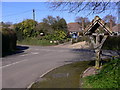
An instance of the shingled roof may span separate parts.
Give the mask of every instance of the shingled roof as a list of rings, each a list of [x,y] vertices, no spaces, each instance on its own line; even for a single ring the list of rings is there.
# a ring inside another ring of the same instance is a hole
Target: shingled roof
[[[96,16],[92,21],[90,24],[91,25],[89,25],[85,28],[84,32],[85,36],[87,34],[91,34],[95,32],[95,29],[96,31],[99,26],[101,26],[104,30],[105,31],[111,35],[112,35],[112,30],[108,27],[106,25],[104,21],[98,16]]]
[[[82,31],[80,24],[76,23],[68,23],[67,25],[69,33],[70,32],[78,32]]]
[[[115,25],[112,29],[113,31],[114,32],[120,32],[120,24]]]

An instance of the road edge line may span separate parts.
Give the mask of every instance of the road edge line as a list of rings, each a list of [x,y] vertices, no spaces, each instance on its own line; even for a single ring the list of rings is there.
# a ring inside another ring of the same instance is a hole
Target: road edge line
[[[26,89],[27,90],[29,90],[31,87],[35,82],[33,82],[29,85],[28,86]]]

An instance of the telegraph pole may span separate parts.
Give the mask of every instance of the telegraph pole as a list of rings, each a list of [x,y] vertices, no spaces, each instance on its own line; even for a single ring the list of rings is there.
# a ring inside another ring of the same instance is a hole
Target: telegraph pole
[[[35,22],[35,9],[33,9],[33,19]]]

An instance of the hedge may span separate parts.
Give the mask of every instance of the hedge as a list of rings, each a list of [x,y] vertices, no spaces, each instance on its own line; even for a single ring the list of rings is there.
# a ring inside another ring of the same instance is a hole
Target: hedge
[[[17,38],[16,33],[12,30],[8,28],[2,28],[2,32],[1,30],[2,36],[2,53],[9,51],[15,50],[16,48],[16,44]]]

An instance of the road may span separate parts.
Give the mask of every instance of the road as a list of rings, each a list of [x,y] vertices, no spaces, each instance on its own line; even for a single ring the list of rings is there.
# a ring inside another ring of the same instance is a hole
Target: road
[[[28,46],[30,47],[24,50],[23,49],[21,53],[11,55],[3,58],[2,61],[2,67],[1,66],[0,68],[2,68],[2,86],[4,88],[25,88],[29,85],[34,81],[35,81],[42,75],[48,71],[56,67],[69,63],[77,61],[88,60],[93,60],[94,58],[94,52],[90,50],[80,49],[61,48],[57,47],[50,47],[32,46]]]

